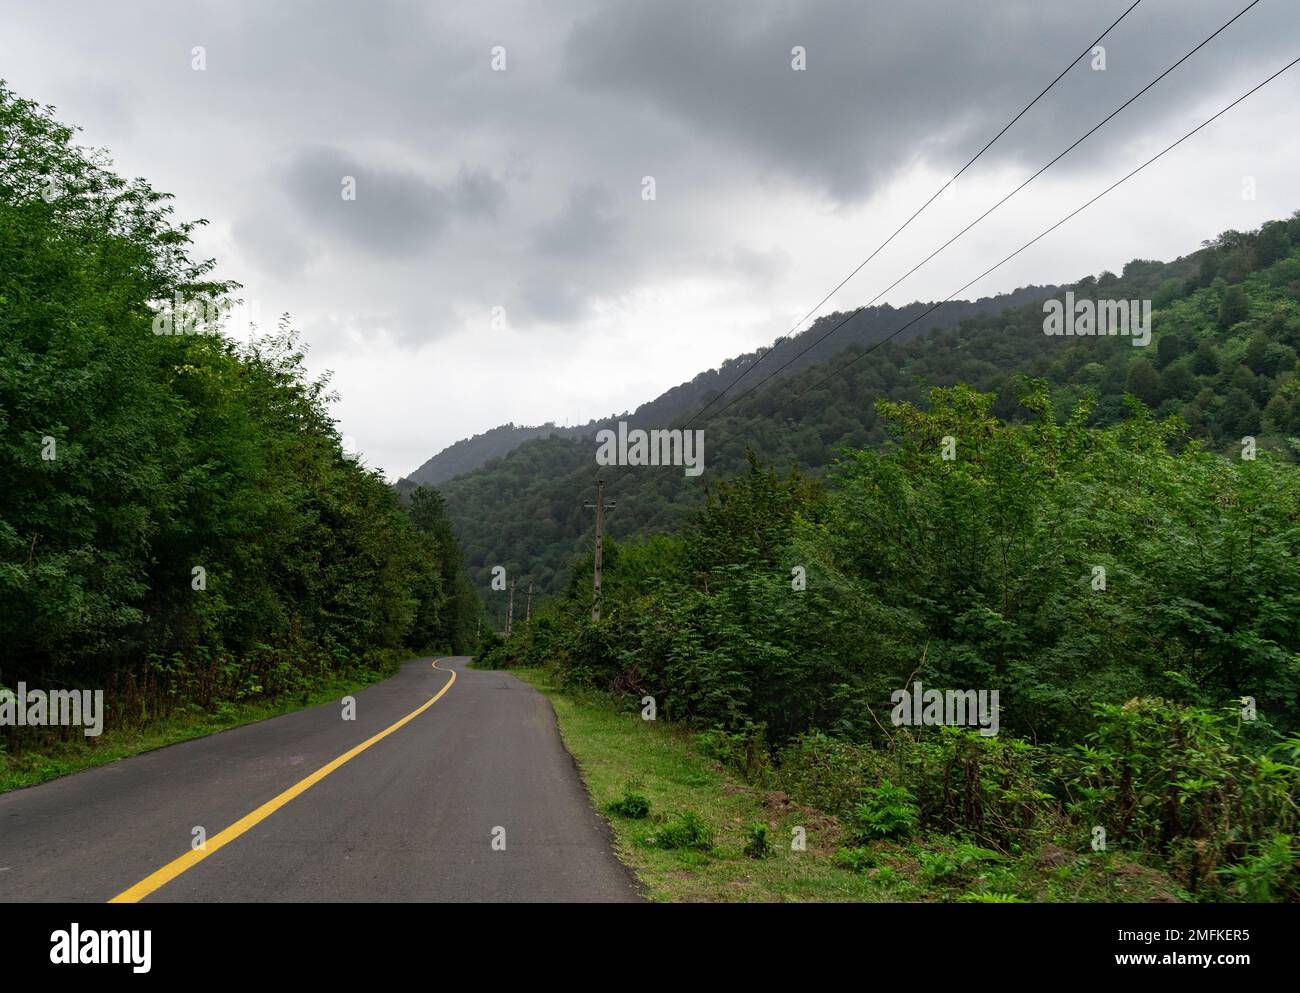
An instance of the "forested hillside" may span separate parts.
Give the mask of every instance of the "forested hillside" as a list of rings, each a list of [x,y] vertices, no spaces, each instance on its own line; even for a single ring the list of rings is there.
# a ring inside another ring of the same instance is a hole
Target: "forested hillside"
[[[396,484],[400,492],[408,492],[417,485],[436,485],[472,471],[534,439],[555,437],[573,439],[594,437],[595,432],[623,420],[635,426],[660,426],[689,416],[755,362],[764,352],[754,351],[729,360],[719,368],[705,371],[623,416],[609,416],[575,427],[505,425],[457,442],[431,458]],[[953,301],[931,315],[924,314],[932,305],[916,302],[898,310],[888,305],[868,307],[851,315],[833,314],[820,317],[805,331],[775,345],[763,359],[762,372],[754,381],[789,363],[773,381],[784,379],[828,359],[850,345],[867,346],[882,339],[903,324],[916,321],[897,337],[904,342],[937,328],[954,327],[963,317],[999,313],[1007,308],[1040,302],[1058,289],[1050,286],[1029,286],[1008,293],[971,301]],[[833,328],[837,329],[825,343],[812,344]]]
[[[796,805],[795,825],[833,815],[841,865],[898,884],[898,898],[997,900],[1092,898],[1113,874],[1165,873],[1182,900],[1300,900],[1300,707],[1300,468],[1274,453],[1224,457],[1187,438],[1176,418],[1159,422],[1138,402],[1112,427],[1090,427],[1097,410],[1085,399],[1062,422],[1042,380],[1024,383],[1015,423],[996,417],[999,398],[961,386],[931,390],[925,407],[879,399],[876,425],[892,442],[882,451],[848,450],[822,483],[752,463],[735,480],[715,482],[705,505],[676,534],[607,547],[602,618],[591,621],[590,559],[579,563],[565,592],[487,659],[490,665],[549,667],[567,687],[604,692],[619,709],[673,721],[699,732],[698,747],[744,776],[758,793],[775,786]],[[919,685],[999,694],[968,719],[901,717],[896,692]],[[648,809],[634,784],[623,809]],[[765,827],[753,829],[750,852],[769,844]],[[691,817],[700,838],[722,828]],[[1044,890],[1043,865],[1060,867]]]
[[[892,340],[853,362],[865,350],[858,345],[783,382],[776,380],[721,413],[725,400],[693,426],[705,428],[706,474],[699,479],[684,478],[680,469],[659,468],[623,473],[607,495],[619,503],[606,520],[615,538],[677,527],[701,502],[704,483],[743,469],[746,449],[783,470],[792,466],[816,472],[831,464],[840,449],[876,447],[888,437],[873,402],[923,402],[929,387],[965,383],[995,396],[993,414],[1016,422],[1025,416],[1017,400],[1021,375],[1045,379],[1055,416],[1063,419],[1084,397],[1093,399],[1087,424],[1108,427],[1128,417],[1125,395],[1136,396],[1161,416],[1181,415],[1192,436],[1216,452],[1239,452],[1245,435],[1290,460],[1298,454],[1290,439],[1300,434],[1300,387],[1295,378],[1300,335],[1300,221],[1300,214],[1253,232],[1226,232],[1194,253],[1169,263],[1134,259],[1120,274],[1104,273],[1063,288],[1089,298],[1153,301],[1154,341],[1144,348],[1123,337],[1056,337],[1044,335],[1042,302],[965,318],[957,326],[899,343]],[[562,588],[573,560],[589,551],[594,517],[582,505],[593,498],[595,443],[590,439],[545,438],[527,442],[509,455],[441,486],[469,566],[484,589],[489,568],[498,564],[552,592]],[[656,427],[677,426],[684,416],[638,421]],[[766,374],[766,362],[734,392],[738,395]],[[714,396],[708,389],[690,392],[701,406]],[[819,347],[824,351],[840,340],[837,335]],[[843,375],[830,373],[852,361]]]
[[[175,711],[212,710],[235,701],[294,698],[340,673],[386,668],[413,649],[470,649],[477,618],[476,598],[461,570],[458,549],[437,494],[421,496],[408,515],[382,477],[345,455],[330,411],[327,383],[309,380],[289,321],[245,347],[220,334],[207,307],[185,334],[173,302],[229,299],[239,287],[211,280],[213,264],[190,256],[193,223],[175,221],[165,194],[112,174],[104,156],[76,147],[74,132],[0,85],[0,477],[0,685],[96,687],[107,691],[109,728],[143,725]],[[21,750],[23,729],[4,728],[11,756]]]
[[[510,423],[456,442],[433,457],[398,482],[397,487],[400,492],[409,492],[419,486],[434,486],[478,468],[493,459],[503,456],[526,441],[555,435],[561,437],[578,437],[589,434],[594,430],[590,425],[578,427],[560,427],[552,423],[536,426],[518,426]]]

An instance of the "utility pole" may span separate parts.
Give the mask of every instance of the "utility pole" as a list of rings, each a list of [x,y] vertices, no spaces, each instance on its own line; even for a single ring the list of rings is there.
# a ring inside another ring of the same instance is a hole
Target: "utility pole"
[[[527,593],[526,620],[526,625],[530,626],[531,620],[531,603],[533,591],[533,582],[530,580]]]
[[[601,614],[600,608],[603,558],[604,512],[607,507],[615,507],[615,503],[605,504],[604,499],[604,484],[603,480],[598,479],[596,483],[596,502],[592,504],[585,504],[584,507],[594,507],[596,511],[596,532],[594,558],[592,621],[599,621]]]
[[[515,584],[515,580],[512,578],[510,583],[507,620],[506,629],[506,636],[509,637],[512,632],[513,610],[513,597]]]

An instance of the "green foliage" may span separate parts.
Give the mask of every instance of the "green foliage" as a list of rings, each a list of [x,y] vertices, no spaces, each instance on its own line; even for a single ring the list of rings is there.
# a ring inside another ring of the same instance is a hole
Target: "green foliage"
[[[966,843],[960,843],[950,848],[921,851],[918,855],[923,880],[932,884],[954,885],[968,881],[970,875],[984,864],[1002,860],[1003,856],[997,852]]]
[[[174,299],[229,301],[239,286],[211,278],[215,263],[190,258],[191,236],[200,222],[176,223],[166,195],[112,174],[106,155],[81,149],[48,109],[18,98],[0,82],[0,282],[0,634],[5,682],[105,688],[111,724],[149,723],[190,702],[215,709],[224,701],[301,696],[331,675],[367,666],[371,657],[460,640],[450,612],[458,554],[440,506],[413,524],[382,477],[345,454],[330,409],[328,382],[308,379],[296,334],[287,320],[244,346],[224,336],[208,314],[187,333],[160,334]]]
[[[700,480],[684,480],[679,469],[668,467],[621,475],[609,496],[619,502],[606,524],[619,542],[683,527],[704,502],[704,481],[746,474],[749,450],[765,465],[825,473],[844,449],[881,448],[891,440],[893,425],[876,410],[874,400],[925,404],[928,385],[951,387],[960,382],[995,397],[991,414],[1022,425],[1038,415],[1020,406],[1019,376],[1045,381],[1058,422],[1068,419],[1080,401],[1089,400],[1088,426],[1113,427],[1133,417],[1124,394],[1136,395],[1161,417],[1181,416],[1204,449],[1237,457],[1243,434],[1255,434],[1260,446],[1293,463],[1299,457],[1286,440],[1300,435],[1300,397],[1295,354],[1300,345],[1300,218],[1300,214],[1252,232],[1228,232],[1183,258],[1167,263],[1135,259],[1103,284],[1090,277],[1069,287],[1034,287],[982,301],[946,304],[925,320],[832,377],[865,347],[914,318],[925,306],[867,309],[768,384],[707,419],[708,469]],[[571,565],[590,549],[592,469],[593,436],[605,420],[576,431],[555,429],[441,485],[471,570],[483,585],[490,565],[502,563],[535,579],[548,594],[564,591]],[[1153,345],[1135,349],[1128,337],[1056,337],[1043,335],[1042,300],[1070,288],[1081,297],[1153,301]],[[682,423],[755,358],[747,355],[675,388],[626,418],[633,427],[661,427]],[[849,314],[829,315],[776,349],[764,362],[774,369]],[[763,535],[750,532],[740,547],[760,548]],[[1252,371],[1254,381],[1243,387],[1238,373]]]
[[[762,823],[755,823],[748,829],[743,850],[746,857],[753,859],[761,859],[769,857],[773,854],[773,848],[770,837],[769,827]]]
[[[464,568],[461,553],[441,494],[432,488],[420,487],[407,492],[405,501],[408,514],[420,536],[423,569],[420,606],[407,639],[409,643],[423,649],[436,650],[445,649],[456,655],[471,654],[476,648],[481,619],[481,603]]]
[[[972,892],[961,895],[959,902],[1008,904],[1009,903],[1027,903],[1031,902],[1012,894],[993,892]]]
[[[902,838],[911,834],[916,829],[919,813],[915,796],[905,788],[895,786],[887,780],[876,787],[869,787],[863,790],[861,802],[853,807],[846,828],[846,837],[853,844],[861,845],[873,840]]]
[[[847,847],[838,849],[835,856],[836,865],[853,872],[863,873],[877,866],[877,857],[871,849],[858,847]]]
[[[662,826],[653,838],[653,844],[659,848],[672,849],[681,849],[705,852],[711,851],[714,845],[714,831],[701,816],[693,811],[686,811]]]
[[[1163,853],[1190,890],[1215,883],[1213,876],[1220,866],[1246,859],[1232,875],[1242,893],[1286,879],[1286,873],[1276,876],[1276,837],[1292,835],[1300,826],[1300,766],[1275,759],[1277,748],[1264,755],[1242,747],[1243,729],[1237,713],[1234,720],[1203,709],[1174,707],[1157,698],[1100,707],[1098,728],[1079,749],[1082,759],[1075,811],[1084,821],[1105,826],[1109,841]],[[1293,889],[1300,877],[1292,865],[1289,884]]]
[[[1300,899],[1300,843],[1291,835],[1278,834],[1262,842],[1256,853],[1246,856],[1240,864],[1226,867],[1219,872],[1231,882],[1231,889],[1248,902],[1275,902],[1283,900],[1294,902]]]
[[[995,415],[996,397],[961,386],[931,391],[928,406],[882,401],[877,407],[896,442],[883,451],[846,451],[822,487],[756,465],[721,487],[677,535],[615,547],[601,622],[589,621],[583,562],[535,631],[503,648],[504,657],[551,663],[564,681],[610,693],[630,707],[653,695],[661,716],[699,728],[695,747],[718,762],[839,816],[850,843],[935,832],[1009,857],[1057,838],[1076,849],[1095,825],[1105,825],[1112,844],[1155,857],[1187,892],[1229,897],[1222,868],[1270,864],[1258,847],[1276,834],[1296,835],[1296,757],[1281,736],[1300,725],[1300,477],[1295,466],[1265,451],[1256,459],[1226,459],[1186,440],[1179,418],[1158,419],[1133,399],[1128,419],[1109,427],[1090,426],[1093,407],[1085,399],[1062,421],[1044,382],[1020,386],[1027,421],[1009,423]],[[890,728],[891,693],[915,680],[932,687],[997,689],[1000,733],[988,737],[972,728]],[[1253,697],[1259,719],[1228,721],[1218,714]],[[943,458],[944,438],[956,439],[956,459]]]
[[[838,814],[849,812],[861,796],[865,788],[878,782],[893,766],[879,751],[866,745],[829,736],[819,730],[812,730],[792,740],[778,753],[775,774],[775,784],[790,795],[797,796],[818,809]]]
[[[642,819],[648,817],[650,810],[650,803],[643,793],[630,787],[625,790],[621,798],[610,803],[607,808],[610,812],[619,816],[631,819]]]
[[[737,732],[729,732],[722,728],[715,728],[699,733],[695,736],[696,745],[701,753],[740,773],[751,783],[763,783],[771,760],[765,741],[764,726],[745,726]]]

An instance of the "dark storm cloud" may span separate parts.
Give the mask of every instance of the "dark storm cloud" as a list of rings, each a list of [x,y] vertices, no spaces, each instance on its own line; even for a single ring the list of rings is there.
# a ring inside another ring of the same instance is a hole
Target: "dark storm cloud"
[[[453,208],[461,214],[472,217],[496,218],[507,199],[508,194],[504,185],[495,179],[483,168],[473,169],[462,167],[451,188],[450,197]]]
[[[1130,5],[1128,0],[1088,3],[990,3],[911,0],[904,4],[812,0],[793,5],[759,0],[623,2],[607,3],[576,26],[567,43],[569,72],[576,84],[689,122],[701,132],[750,155],[765,167],[816,185],[842,201],[868,196],[896,170],[922,158],[956,169]],[[1107,37],[1105,72],[1083,60],[1051,95],[996,145],[990,156],[1041,163],[1067,145],[1246,5],[1246,0],[1147,0]],[[1291,57],[1300,24],[1300,8],[1294,3],[1265,0],[1076,154],[1068,164],[1087,163],[1201,99],[1238,96],[1222,87],[1230,80],[1263,78],[1283,54]],[[793,47],[806,48],[807,70],[791,69]]]
[[[598,183],[583,183],[571,190],[567,203],[556,216],[539,225],[534,232],[534,248],[542,255],[574,259],[606,254],[618,244],[624,222],[614,209],[614,197],[608,188]]]
[[[596,300],[702,272],[726,281],[740,297],[761,291],[791,267],[771,246],[799,243],[799,230],[776,229],[747,245],[706,209],[722,200],[759,233],[774,203],[861,203],[913,165],[958,168],[1131,1],[1035,2],[1028,0],[800,0],[579,0],[561,5],[509,0],[462,5],[400,0],[175,5],[141,0],[138,16],[123,20],[98,3],[72,2],[58,25],[35,12],[15,14],[14,23],[63,59],[42,64],[70,80],[93,122],[147,144],[134,168],[155,175],[163,189],[190,170],[196,191],[216,188],[195,210],[228,220],[233,242],[251,264],[276,277],[309,276],[338,288],[340,275],[379,265],[348,285],[349,313],[389,313],[391,296],[439,271],[455,311],[477,313],[488,303],[509,303],[515,323],[581,321]],[[1248,0],[1144,0],[1107,41],[1107,70],[1094,73],[1085,61],[1005,136],[977,167],[1041,165],[1243,6]],[[1136,163],[1130,142],[1161,137],[1223,104],[1272,70],[1300,34],[1300,6],[1292,0],[1266,0],[1054,169],[1053,177],[1083,176],[1089,193]],[[167,141],[158,122],[195,121],[219,136],[170,176],[158,171],[147,141]],[[435,339],[447,330],[426,319],[392,332],[402,342]],[[659,179],[659,201],[641,202],[639,181],[647,173]],[[190,71],[191,46],[206,46],[207,71]],[[495,44],[509,52],[507,72],[490,69]],[[807,71],[791,70],[791,48],[807,48]],[[341,180],[356,177],[357,201],[340,198]],[[96,99],[86,81],[103,79],[114,94]],[[1173,158],[1160,167],[1172,177],[1187,161]]]
[[[522,276],[517,288],[516,299],[517,306],[525,317],[553,324],[562,324],[582,319],[588,312],[588,301],[592,295],[589,288],[580,286],[574,281],[572,272],[562,267],[541,267]]]
[[[318,146],[300,150],[284,172],[281,187],[308,226],[366,252],[379,255],[400,256],[425,250],[440,237],[448,222],[451,207],[449,197],[426,178],[415,174],[362,163],[340,149]],[[355,199],[344,199],[350,183],[355,186]]]
[[[446,189],[418,173],[363,162],[340,149],[322,146],[301,148],[282,172],[280,187],[308,226],[336,241],[340,247],[348,245],[377,256],[402,256],[424,252],[437,242],[455,217],[494,219],[508,198],[505,187],[482,168],[463,167]],[[283,231],[262,235],[253,223],[241,225],[242,234],[267,238],[271,245],[283,242]],[[345,198],[353,191],[356,199]]]

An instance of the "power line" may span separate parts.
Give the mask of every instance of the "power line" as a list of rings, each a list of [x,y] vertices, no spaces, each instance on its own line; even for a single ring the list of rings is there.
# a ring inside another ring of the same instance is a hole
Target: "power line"
[[[1082,59],[1092,52],[1094,48],[1143,1],[1135,0],[1132,4],[1074,59],[1036,96],[1023,108],[956,173],[950,178],[898,228],[815,305],[787,332],[779,338],[687,422],[687,427],[702,415],[736,385],[780,344],[787,339],[809,318],[868,264],[959,178],[995,143],[1034,106]]]
[[[861,305],[823,334],[795,354],[757,383],[732,399],[714,415],[716,417],[764,385],[802,356],[825,341],[854,318],[960,238],[1100,129],[1154,86],[1180,66],[1261,1],[1253,1],[1113,111],[1105,118],[996,203],[919,263],[914,266],[865,304]]]
[[[772,412],[773,416],[836,376],[855,365],[878,347],[965,291],[1065,223],[1161,158],[1227,112],[1300,62],[1298,57],[1209,118],[1085,203],[967,283],[917,317],[898,328],[828,375],[792,397]]]
[[[886,247],[923,212],[997,141],[1052,89],[1080,60],[1084,58],[1143,1],[1135,0],[1108,27],[1061,71],[1052,81],[1023,108],[956,173],[950,178],[897,229],[828,293],[785,334],[778,339],[706,404],[686,421],[682,428],[687,428],[705,413],[743,379],[782,342],[788,339],[807,318],[813,314]],[[726,410],[737,401],[771,379],[769,375],[721,409]],[[832,333],[864,309],[865,304],[831,329]],[[626,469],[611,481],[611,486],[617,485],[620,480],[631,473]],[[778,373],[808,350],[805,349],[777,369]],[[1253,0],[1252,6],[1260,0]]]

